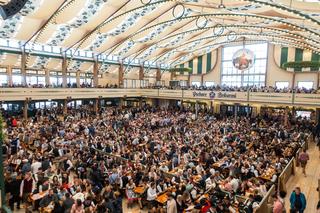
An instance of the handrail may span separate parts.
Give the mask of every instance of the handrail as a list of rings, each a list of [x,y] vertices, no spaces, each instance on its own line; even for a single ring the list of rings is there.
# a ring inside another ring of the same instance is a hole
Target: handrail
[[[269,198],[272,194],[273,193],[275,192],[275,185],[272,185],[270,189],[269,189],[267,193],[263,198],[259,204],[259,208],[257,209],[257,213],[264,213],[268,212],[268,200]]]
[[[303,106],[307,105],[314,106],[320,106],[320,94],[313,94],[295,93],[294,103],[292,100],[293,93],[270,93],[246,91],[221,91],[199,90],[189,90],[181,89],[175,90],[167,89],[129,88],[123,89],[125,88],[0,88],[0,101],[23,101],[27,98],[31,98],[31,100],[44,100],[49,99],[53,100],[58,99],[65,99],[69,97],[72,99],[80,99],[78,98],[87,99],[101,97],[101,98],[122,97],[126,95],[129,97],[141,97],[154,98],[175,99],[179,100],[184,99],[202,100],[213,101],[211,100],[249,103],[270,103],[294,105],[299,105]]]
[[[295,157],[292,157],[290,161],[289,161],[287,165],[283,170],[279,176],[279,177],[283,176],[283,175],[286,171],[289,166],[290,166],[293,161],[294,161]]]

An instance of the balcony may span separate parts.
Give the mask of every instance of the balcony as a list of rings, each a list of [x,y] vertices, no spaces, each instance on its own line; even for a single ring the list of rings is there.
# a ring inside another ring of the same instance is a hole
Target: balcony
[[[244,103],[278,104],[292,105],[309,106],[320,107],[320,94],[304,94],[300,93],[296,94],[288,93],[272,93],[250,92],[229,92],[217,91],[179,90],[153,89],[116,89],[94,88],[0,88],[0,101],[23,101],[27,98],[31,98],[31,100],[55,100],[71,98],[72,99],[84,99],[107,98],[138,97],[152,98],[169,99],[176,99],[181,100],[181,99],[209,101]]]

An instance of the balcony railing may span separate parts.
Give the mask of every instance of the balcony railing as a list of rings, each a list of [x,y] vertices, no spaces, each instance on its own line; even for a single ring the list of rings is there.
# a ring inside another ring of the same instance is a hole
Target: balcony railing
[[[22,101],[27,99],[25,98],[31,98],[31,100],[55,100],[71,98],[72,99],[83,99],[106,98],[137,97],[168,99],[175,99],[179,100],[183,99],[194,100],[227,102],[242,103],[251,103],[274,104],[320,106],[320,94],[287,93],[274,93],[252,92],[230,92],[216,91],[184,90],[151,89],[136,89],[132,88],[124,89],[87,88],[86,88],[0,88],[0,101]]]

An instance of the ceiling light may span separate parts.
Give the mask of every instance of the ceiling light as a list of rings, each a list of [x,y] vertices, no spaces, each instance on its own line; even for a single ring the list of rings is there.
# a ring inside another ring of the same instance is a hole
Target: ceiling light
[[[221,0],[219,5],[218,6],[219,9],[223,9],[227,7],[223,4],[223,0]]]

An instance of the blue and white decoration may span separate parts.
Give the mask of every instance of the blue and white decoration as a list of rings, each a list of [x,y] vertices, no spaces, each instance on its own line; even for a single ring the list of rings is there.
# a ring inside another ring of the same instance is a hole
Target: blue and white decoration
[[[78,28],[85,24],[89,22],[90,18],[95,15],[98,10],[101,6],[103,4],[107,2],[107,0],[90,0],[86,2],[86,6],[81,11],[79,15],[73,19],[68,23],[60,26],[55,34],[48,44],[57,46],[61,44],[71,32],[72,28]]]
[[[116,36],[124,32],[130,27],[134,25],[139,19],[155,10],[157,7],[156,5],[152,4],[153,5],[149,5],[137,10],[126,19],[117,27],[112,31],[107,33],[99,34],[92,45],[90,45],[88,49],[91,50],[92,50],[95,48],[99,48],[105,41],[109,36]]]

